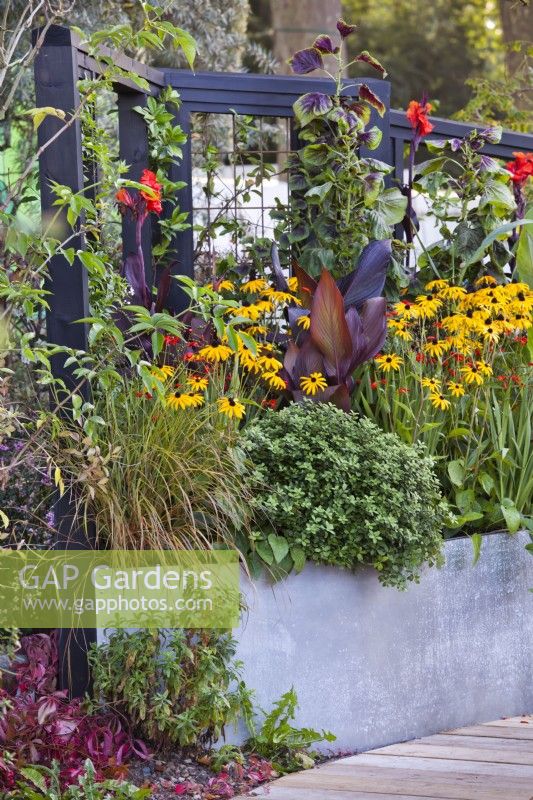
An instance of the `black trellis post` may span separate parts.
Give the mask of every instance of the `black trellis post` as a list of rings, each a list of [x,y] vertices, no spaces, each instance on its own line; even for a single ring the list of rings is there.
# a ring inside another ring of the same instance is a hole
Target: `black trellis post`
[[[38,146],[44,149],[39,158],[42,218],[44,228],[54,219],[54,227],[61,232],[58,238],[69,235],[65,212],[59,212],[53,205],[52,181],[68,186],[74,193],[84,190],[80,118],[71,121],[71,114],[78,108],[80,100],[77,88],[78,68],[75,49],[72,45],[70,30],[62,28],[53,28],[48,34],[35,62],[36,107],[49,106],[60,109],[67,114],[67,123],[49,115],[41,124],[38,131]],[[71,266],[62,255],[55,255],[50,262],[46,288],[50,292],[47,316],[47,336],[51,343],[79,350],[87,350],[87,325],[75,321],[89,315],[87,272],[77,257]],[[88,645],[96,639],[96,631],[92,629],[79,629],[75,631],[61,630],[59,638],[60,666],[60,686],[68,689],[73,696],[82,696],[90,685],[86,653]],[[58,534],[55,545],[57,549],[91,549],[94,545],[94,532],[79,524],[76,518],[75,500],[68,493],[55,501],[54,512]],[[52,357],[52,368],[55,377],[63,381],[68,392],[73,390],[77,383],[71,368],[65,365],[66,355],[58,354]],[[77,250],[82,247],[82,235],[76,232],[68,244]],[[79,392],[88,400],[87,386],[81,386]],[[50,140],[60,132],[55,140]]]

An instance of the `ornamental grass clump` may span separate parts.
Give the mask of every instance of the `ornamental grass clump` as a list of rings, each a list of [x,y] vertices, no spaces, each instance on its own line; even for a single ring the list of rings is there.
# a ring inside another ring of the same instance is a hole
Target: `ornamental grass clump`
[[[432,463],[422,447],[406,445],[394,434],[383,432],[370,420],[345,413],[332,405],[305,403],[292,405],[277,413],[269,412],[244,431],[243,446],[253,460],[257,492],[254,502],[264,521],[253,537],[251,562],[261,559],[277,574],[302,567],[305,559],[350,568],[367,564],[378,570],[381,583],[403,589],[409,580],[418,580],[423,563],[433,566],[441,564],[441,533],[445,511]]]

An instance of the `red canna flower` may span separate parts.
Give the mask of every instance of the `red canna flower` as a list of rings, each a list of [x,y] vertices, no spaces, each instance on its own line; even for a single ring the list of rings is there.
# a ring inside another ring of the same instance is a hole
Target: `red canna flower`
[[[533,153],[514,152],[515,160],[507,163],[506,166],[507,170],[511,173],[511,180],[520,187],[524,186],[529,177],[533,176]]]
[[[147,169],[144,169],[139,182],[148,187],[155,193],[156,197],[141,190],[140,194],[144,199],[146,203],[147,212],[151,211],[157,214],[162,213],[161,194],[161,185],[157,180],[155,173]]]
[[[429,121],[428,116],[433,107],[430,103],[425,100],[421,103],[412,99],[409,104],[406,114],[407,118],[416,134],[420,138],[429,134],[434,128],[433,124]]]
[[[118,203],[125,207],[132,208],[134,207],[134,202],[133,198],[129,192],[124,188],[120,188],[116,193],[115,197]]]

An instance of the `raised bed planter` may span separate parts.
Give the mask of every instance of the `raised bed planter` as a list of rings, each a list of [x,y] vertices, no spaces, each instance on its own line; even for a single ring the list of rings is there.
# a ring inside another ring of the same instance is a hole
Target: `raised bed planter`
[[[365,568],[353,573],[330,567],[308,565],[303,572],[273,586],[266,579],[245,587],[250,609],[237,636],[247,684],[256,690],[258,704],[266,709],[294,684],[300,701],[299,724],[332,730],[338,737],[335,746],[341,749],[364,750],[477,722],[533,711],[533,595],[527,591],[533,584],[533,558],[523,549],[529,538],[527,534],[494,533],[484,537],[480,562],[472,567],[472,545],[468,539],[457,539],[445,543],[446,565],[440,570],[426,570],[419,585],[413,585],[405,592],[380,586],[374,571]]]

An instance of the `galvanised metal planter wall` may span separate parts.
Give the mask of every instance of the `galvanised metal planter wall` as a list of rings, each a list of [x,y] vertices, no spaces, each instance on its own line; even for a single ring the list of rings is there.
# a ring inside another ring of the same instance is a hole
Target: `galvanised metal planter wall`
[[[264,579],[247,587],[248,611],[236,636],[239,641],[238,655],[244,662],[246,684],[256,690],[257,705],[266,710],[293,685],[300,701],[298,724],[332,730],[338,738],[333,747],[346,750],[365,750],[461,726],[533,711],[533,593],[533,558],[524,549],[530,535],[497,533],[484,536],[481,558],[474,568],[471,540],[462,538],[445,542],[446,565],[440,570],[426,569],[420,583],[403,592],[381,586],[373,569],[361,569],[353,573],[336,568],[308,564],[300,575],[292,575],[274,586]]]

